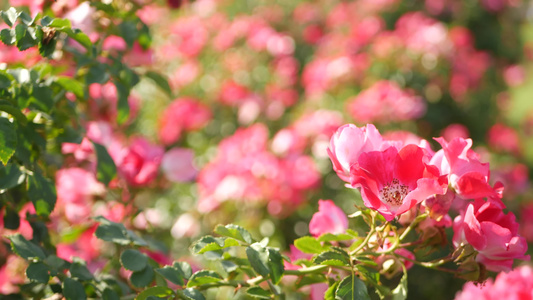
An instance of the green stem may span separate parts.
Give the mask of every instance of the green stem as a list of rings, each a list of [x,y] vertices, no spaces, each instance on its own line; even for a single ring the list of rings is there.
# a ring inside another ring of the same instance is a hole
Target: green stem
[[[400,259],[402,259],[408,261],[426,268],[432,269],[436,270],[455,274],[458,271],[454,270],[440,267],[440,265],[444,264],[451,261],[451,260],[447,258],[438,260],[437,263],[425,262],[420,262],[395,253],[393,254]]]
[[[284,275],[290,275],[299,276],[307,274],[320,273],[329,268],[329,266],[323,265],[319,265],[310,267],[306,268],[303,268],[295,270],[285,270]]]
[[[370,226],[371,226],[370,230],[367,235],[363,241],[357,248],[350,252],[350,254],[351,256],[356,254],[365,247],[368,243],[372,235],[376,232],[375,223],[375,218],[373,214],[372,214]]]

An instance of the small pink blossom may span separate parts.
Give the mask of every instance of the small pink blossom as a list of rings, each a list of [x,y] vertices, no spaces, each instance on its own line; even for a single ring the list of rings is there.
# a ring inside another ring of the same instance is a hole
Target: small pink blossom
[[[336,234],[340,233],[344,233],[348,227],[348,219],[345,213],[330,200],[319,200],[318,203],[319,207],[318,211],[313,216],[309,224],[309,231],[312,235],[317,237],[323,234],[328,233]]]
[[[500,271],[510,271],[515,259],[528,260],[530,259],[529,255],[525,255],[528,246],[526,240],[518,234],[519,225],[516,221],[513,213],[504,214],[501,207],[495,204],[491,201],[486,201],[479,199],[473,203],[469,204],[466,210],[460,215],[455,218],[453,227],[454,231],[453,243],[456,248],[465,243],[470,244],[478,253],[476,260],[486,266],[488,270],[499,272]]]

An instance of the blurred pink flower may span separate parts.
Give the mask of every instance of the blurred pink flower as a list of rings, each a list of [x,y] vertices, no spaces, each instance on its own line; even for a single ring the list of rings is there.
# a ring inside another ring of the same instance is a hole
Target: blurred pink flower
[[[521,147],[520,138],[516,130],[501,123],[497,123],[489,129],[487,139],[490,147],[498,151],[504,151],[509,152],[516,155],[520,155],[521,151]]]
[[[91,214],[92,203],[93,197],[105,194],[105,186],[101,183],[97,181],[94,174],[86,170],[79,168],[67,168],[57,171],[56,176],[57,204],[54,212],[60,214],[64,214],[67,220],[73,224],[78,224],[87,221]]]
[[[151,144],[143,138],[136,138],[129,147],[124,148],[121,152],[115,155],[111,154],[117,166],[119,174],[120,174],[125,178],[128,183],[134,186],[141,186],[150,184],[157,176],[158,170],[165,150],[160,146]]]
[[[318,200],[319,209],[313,216],[309,224],[309,231],[313,236],[317,237],[321,235],[326,233],[330,233],[335,234],[344,233],[348,227],[348,219],[345,213],[330,200]]]
[[[468,205],[467,209],[455,218],[453,227],[454,231],[453,243],[455,247],[459,247],[463,243],[472,245],[479,253],[476,257],[476,261],[480,262],[486,266],[488,270],[497,272],[502,271],[510,271],[515,259],[526,260],[530,259],[529,255],[525,255],[528,246],[526,240],[518,234],[519,224],[516,222],[514,214],[510,212],[506,215],[503,213],[502,208],[491,201],[486,201],[479,199]]]
[[[212,114],[209,108],[194,98],[182,97],[172,101],[162,114],[160,121],[159,137],[162,143],[166,145],[172,144],[179,140],[183,131],[197,130],[205,126],[211,118]]]
[[[176,182],[183,182],[192,180],[197,174],[197,169],[193,166],[194,153],[191,149],[181,148],[174,148],[164,153],[161,163],[161,167],[166,178],[171,181]]]
[[[445,128],[441,131],[441,135],[446,141],[450,141],[454,139],[455,138],[460,138],[467,139],[469,136],[469,132],[467,127],[461,124],[450,124]]]
[[[199,220],[192,215],[188,213],[183,213],[185,214],[181,214],[172,227],[170,232],[172,236],[176,239],[187,237],[194,237],[201,233],[201,224]]]
[[[421,97],[415,95],[413,90],[402,90],[395,82],[383,80],[375,83],[369,88],[363,91],[349,102],[348,107],[348,111],[353,118],[359,123],[376,122],[381,122],[385,123],[415,119],[420,117],[426,112],[426,105],[424,101]]]
[[[505,82],[510,86],[513,87],[521,85],[525,80],[526,75],[526,71],[523,66],[517,65],[511,65],[505,69],[503,74]]]

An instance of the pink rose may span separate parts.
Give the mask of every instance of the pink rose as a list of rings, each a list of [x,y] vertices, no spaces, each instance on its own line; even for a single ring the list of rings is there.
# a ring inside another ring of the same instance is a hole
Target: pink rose
[[[348,219],[345,213],[330,200],[319,200],[319,210],[313,216],[309,224],[309,232],[314,236],[319,236],[326,233],[338,234],[339,233],[344,233],[348,227]]]
[[[376,151],[361,153],[357,164],[351,166],[351,186],[360,188],[362,197],[366,206],[379,212],[389,221],[406,212],[416,205],[434,194],[444,194],[447,189],[447,181],[445,176],[441,176],[437,168],[424,163],[425,151],[418,146],[410,144],[398,151],[394,146],[380,152]]]
[[[501,207],[493,202],[479,199],[468,205],[467,209],[460,215],[455,218],[453,227],[454,231],[453,243],[455,247],[459,247],[462,243],[467,243],[473,246],[478,253],[476,260],[486,266],[488,270],[499,272],[500,271],[510,271],[515,259],[530,260],[529,255],[525,255],[528,246],[526,240],[518,234],[519,225],[516,221],[513,213],[504,214]]]
[[[442,149],[436,153],[431,160],[430,164],[437,166],[442,174],[448,174],[449,181],[457,194],[463,198],[468,199],[487,197],[494,195],[494,189],[488,184],[490,172],[488,163],[481,163],[479,160],[479,155],[470,149],[472,145],[472,139],[455,138],[449,144],[442,138],[435,138],[435,140],[441,144]]]

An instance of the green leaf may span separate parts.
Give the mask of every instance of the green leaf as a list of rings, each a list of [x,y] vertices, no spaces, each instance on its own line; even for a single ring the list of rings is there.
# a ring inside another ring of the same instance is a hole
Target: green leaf
[[[187,284],[187,287],[194,287],[200,285],[216,282],[223,280],[222,276],[215,272],[210,270],[202,270],[193,274],[189,280]]]
[[[88,50],[90,50],[92,46],[92,43],[89,37],[79,29],[74,29],[66,27],[61,27],[63,28],[58,28],[57,30],[65,33],[71,38],[79,43]]]
[[[48,283],[50,277],[49,275],[49,271],[47,266],[41,262],[34,262],[30,264],[26,270],[26,276],[32,281],[38,282],[41,283]]]
[[[93,275],[90,272],[85,264],[78,260],[79,261],[74,261],[70,266],[69,270],[71,274],[71,276],[78,279],[83,281],[90,280],[94,279]]]
[[[340,282],[339,281],[335,281],[326,291],[324,295],[324,300],[335,300],[335,293]]]
[[[246,292],[249,296],[260,299],[272,299],[272,294],[270,291],[266,290],[263,289],[257,286],[252,287],[248,288]]]
[[[17,137],[15,125],[6,118],[0,117],[0,160],[5,166],[15,152],[17,145]]]
[[[42,35],[42,32],[36,29],[31,27],[27,27],[26,25],[22,24],[18,24],[15,28],[16,44],[17,48],[21,51],[23,51],[27,49],[37,45]]]
[[[138,294],[138,296],[134,299],[139,300],[145,300],[149,297],[152,296],[161,298],[165,298],[171,295],[173,295],[173,290],[167,287],[159,286],[154,286],[156,287],[151,287],[145,290]]]
[[[45,264],[49,266],[50,268],[50,275],[52,276],[56,276],[59,272],[63,273],[64,270],[69,268],[70,263],[62,259],[55,255],[50,255],[44,259]]]
[[[53,92],[51,88],[47,86],[40,84],[34,84],[32,88],[33,88],[32,97],[30,101],[31,107],[35,108],[44,112],[49,113],[53,107],[54,103],[53,96]]]
[[[406,268],[402,264],[403,270],[403,275],[400,281],[400,282],[396,288],[392,290],[392,300],[403,300],[407,299],[408,282],[407,279],[407,272]]]
[[[35,258],[44,259],[46,256],[41,248],[35,244],[27,240],[20,234],[17,234],[12,236],[8,237],[11,242],[11,246],[14,252],[21,257],[27,260],[31,260]]]
[[[331,266],[349,266],[350,264],[349,257],[346,257],[346,255],[342,253],[340,253],[336,251],[327,251],[322,253],[321,253],[316,257],[313,259],[314,263],[319,264]]]
[[[83,300],[87,299],[83,285],[79,282],[73,279],[67,277],[63,282],[63,296],[68,300]]]
[[[120,261],[124,268],[133,271],[140,271],[144,269],[147,265],[148,261],[148,257],[144,254],[134,249],[125,249],[127,250],[123,251],[120,257]]]
[[[27,181],[28,191],[28,196],[32,202],[35,208],[36,212],[39,216],[48,216],[53,210],[55,206],[57,196],[54,184],[50,180],[46,178],[38,172],[34,172],[32,176],[29,176]]]
[[[197,290],[193,288],[189,288],[182,290],[182,293],[185,298],[191,300],[205,300],[205,298],[202,293]]]
[[[86,85],[88,86],[93,83],[97,83],[102,84],[106,83],[109,79],[109,74],[107,73],[107,69],[106,65],[102,64],[95,64],[90,67],[85,77],[86,81]]]
[[[343,233],[337,234],[326,233],[322,235],[316,239],[320,242],[342,241],[346,241],[354,239],[354,236],[347,234]]]
[[[147,265],[143,270],[133,272],[130,278],[131,283],[135,286],[138,287],[145,287],[149,285],[153,280],[155,274],[153,269],[151,266]]]
[[[337,288],[335,300],[370,300],[370,297],[368,293],[366,285],[356,276],[352,275],[347,277],[342,280]]]
[[[250,246],[246,248],[246,253],[251,266],[257,273],[264,277],[268,276],[270,274],[269,261],[269,254],[268,250],[259,243],[255,243]]]
[[[45,26],[56,28],[70,28],[71,26],[71,21],[67,19],[55,18],[47,25]]]
[[[15,31],[12,29],[5,28],[0,31],[0,38],[2,42],[6,45],[12,45],[16,43],[16,38]]]
[[[117,120],[118,124],[123,124],[128,120],[130,111],[130,108],[128,100],[130,92],[129,88],[127,87],[123,84],[117,81],[114,81],[117,91],[117,95],[118,99],[117,104]]]
[[[123,224],[113,222],[101,216],[98,216],[93,219],[101,223],[98,227],[95,232],[96,237],[106,241],[108,241],[122,245],[134,244],[140,246],[147,246],[146,241],[145,241],[130,230],[126,229]]]
[[[320,253],[326,250],[327,250],[327,248],[322,246],[320,242],[315,239],[314,237],[309,236],[306,236],[299,238],[294,241],[294,246],[301,251],[305,253],[316,254]]]
[[[111,180],[115,177],[117,173],[117,169],[115,164],[105,147],[97,143],[93,142],[93,143],[97,157],[97,180],[103,183],[107,186]]]
[[[15,8],[11,7],[6,11],[1,11],[0,14],[5,23],[10,27],[12,27],[18,17],[19,14],[17,12]]]
[[[30,26],[32,25],[35,19],[32,18],[29,14],[24,11],[21,11],[19,14],[19,18],[25,25]]]
[[[154,81],[155,84],[165,92],[168,96],[172,96],[172,91],[167,79],[162,75],[158,73],[151,71],[144,73],[144,75]]]
[[[130,48],[132,47],[139,34],[137,28],[136,23],[135,23],[131,21],[127,20],[118,25],[118,27],[120,34]]]
[[[44,16],[41,20],[40,22],[42,26],[47,26],[55,19],[48,16]]]
[[[173,267],[177,269],[180,273],[183,278],[188,280],[192,275],[192,269],[189,263],[185,262],[174,262]]]
[[[269,259],[268,266],[270,270],[270,275],[271,279],[274,284],[278,284],[282,277],[284,272],[284,266],[283,259],[280,253],[276,250],[272,248],[267,248],[269,255]]]
[[[0,165],[0,189],[9,189],[14,187],[23,183],[26,177],[25,173],[23,173],[17,165],[8,163],[5,167]]]
[[[227,260],[223,260],[222,259],[221,264],[223,268],[226,273],[230,273],[236,271],[239,267],[238,265],[231,261]]]
[[[119,295],[115,291],[110,288],[105,288],[102,295],[103,300],[120,300],[120,299]]]
[[[166,266],[162,268],[155,269],[155,271],[163,276],[164,278],[177,285],[182,286],[184,285],[184,282],[181,271],[176,268],[170,266]]]
[[[123,224],[116,223],[108,220],[100,216],[95,218],[101,224],[97,228],[95,232],[95,236],[100,239],[111,242],[121,245],[127,245],[131,243],[131,241],[128,236],[125,228]]]
[[[214,251],[223,249],[228,247],[235,246],[239,246],[239,242],[232,238],[227,238],[223,237],[217,238],[210,236],[204,236],[199,240],[191,246],[191,251],[196,254],[201,254],[210,251]]]
[[[0,111],[2,111],[6,112],[15,118],[17,122],[21,123],[22,125],[26,125],[28,122],[26,116],[21,112],[19,108],[10,103],[9,101],[5,100],[0,100]],[[0,74],[1,79],[3,77],[2,74]]]
[[[223,226],[224,225],[219,225],[215,228],[214,232],[220,235],[227,237],[233,238],[242,242],[244,242],[250,244],[254,242],[253,238],[252,238],[250,233],[245,229],[240,226],[232,224],[230,224]]]
[[[77,97],[82,98],[84,95],[84,87],[82,83],[72,78],[65,76],[59,76],[56,80],[55,82],[57,83],[66,90],[71,92],[75,94]]]
[[[14,230],[18,229],[20,225],[20,217],[18,211],[17,211],[12,208],[8,206],[6,206],[5,211],[3,218],[3,224],[5,229],[9,229]]]

